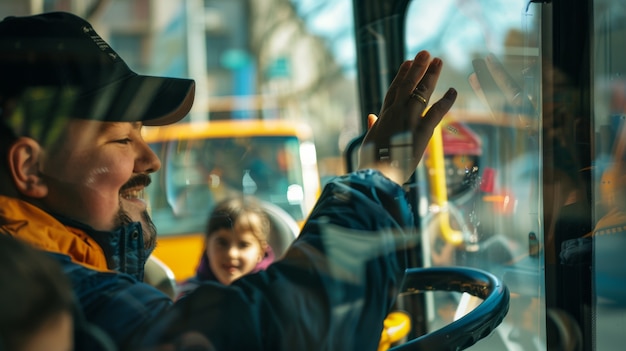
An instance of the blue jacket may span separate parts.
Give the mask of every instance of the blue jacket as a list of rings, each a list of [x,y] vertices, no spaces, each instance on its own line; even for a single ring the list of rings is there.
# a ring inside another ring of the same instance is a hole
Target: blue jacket
[[[339,177],[327,184],[301,233],[283,258],[261,272],[244,277],[229,286],[208,282],[174,304],[163,294],[129,274],[99,271],[76,263],[63,255],[56,255],[72,279],[82,312],[87,320],[105,331],[122,350],[156,350],[158,346],[203,346],[205,350],[376,350],[386,316],[395,299],[403,278],[406,265],[405,249],[411,246],[413,218],[402,188],[375,171],[365,170]],[[93,345],[79,345],[76,350],[91,350]]]

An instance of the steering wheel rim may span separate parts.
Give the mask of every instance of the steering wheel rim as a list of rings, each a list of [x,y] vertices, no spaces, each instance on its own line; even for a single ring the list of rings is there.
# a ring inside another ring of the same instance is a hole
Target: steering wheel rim
[[[430,267],[428,268],[411,268],[407,270],[405,280],[400,294],[424,292],[429,291],[443,291],[464,292],[483,299],[480,305],[461,318],[441,328],[389,349],[391,351],[446,350],[464,350],[490,334],[502,321],[508,312],[510,295],[508,288],[493,274],[478,269],[466,267]]]

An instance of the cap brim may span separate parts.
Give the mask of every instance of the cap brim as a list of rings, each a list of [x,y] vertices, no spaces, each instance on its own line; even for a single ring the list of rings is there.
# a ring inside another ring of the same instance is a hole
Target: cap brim
[[[123,79],[108,85],[79,98],[74,114],[74,118],[97,120],[109,122],[135,122],[139,121],[148,126],[154,126],[170,124],[178,121],[186,116],[192,107],[195,95],[195,81],[188,79],[159,77],[138,75],[134,74]]]
[[[195,96],[195,81],[187,79],[167,78],[143,76],[137,76],[139,80],[152,81],[159,87],[147,110],[141,119],[144,125],[152,126],[165,125],[177,122],[186,116],[189,112],[193,104]]]

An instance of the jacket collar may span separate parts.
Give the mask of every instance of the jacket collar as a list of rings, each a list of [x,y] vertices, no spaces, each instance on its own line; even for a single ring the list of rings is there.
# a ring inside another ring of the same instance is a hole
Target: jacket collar
[[[143,232],[140,222],[132,222],[126,225],[111,231],[98,231],[82,223],[60,215],[53,216],[68,229],[74,231],[79,231],[85,233],[94,241],[98,244],[103,251],[107,262],[107,267],[111,270],[129,274],[135,276],[138,280],[143,280],[144,266],[148,257],[151,252],[146,251],[143,246]]]
[[[149,254],[143,247],[143,235],[140,223],[134,222],[113,231],[98,231],[86,225],[62,216],[54,216],[27,202],[17,199],[4,196],[0,196],[0,233],[6,234],[17,237],[43,250],[68,255],[75,262],[96,270],[104,271],[111,270],[130,274],[143,281],[143,270],[145,262]]]

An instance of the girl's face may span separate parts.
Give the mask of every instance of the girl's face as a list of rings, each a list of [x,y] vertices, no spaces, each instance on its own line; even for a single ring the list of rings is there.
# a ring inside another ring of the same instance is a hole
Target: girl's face
[[[210,268],[215,275],[218,281],[227,286],[237,279],[251,272],[262,259],[264,254],[264,250],[258,238],[251,229],[236,228],[236,225],[234,229],[225,228],[212,232],[208,240],[206,251],[209,261]]]

